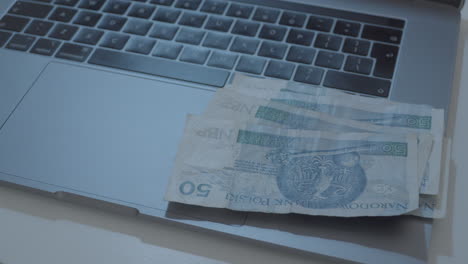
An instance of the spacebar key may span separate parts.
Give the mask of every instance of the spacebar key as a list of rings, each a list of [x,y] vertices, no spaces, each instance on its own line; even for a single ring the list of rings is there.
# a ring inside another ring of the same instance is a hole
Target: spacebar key
[[[323,86],[333,88],[344,90],[376,96],[383,97],[388,97],[391,85],[390,81],[374,78],[352,74],[341,72],[329,70],[326,75]]]
[[[96,49],[96,50],[88,61],[88,63],[141,73],[165,77],[202,84],[219,87],[223,87],[225,84],[229,76],[229,72],[211,68],[188,64],[170,61],[168,60],[124,53],[102,49]]]

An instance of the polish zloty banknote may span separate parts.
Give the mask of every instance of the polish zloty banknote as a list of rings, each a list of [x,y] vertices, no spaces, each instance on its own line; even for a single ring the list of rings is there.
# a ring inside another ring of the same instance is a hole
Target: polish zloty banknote
[[[206,112],[206,115],[214,117],[225,117],[242,120],[248,116],[252,117],[254,113],[258,117],[258,107],[254,105],[267,104],[267,101],[247,96],[242,96],[238,93],[226,90],[215,97]],[[364,118],[377,120],[378,111],[371,112],[367,109],[359,105],[351,107],[345,102],[336,106],[333,97],[324,96],[314,101],[310,100],[306,101],[301,101],[297,104],[292,102],[302,99],[307,100],[308,98],[303,95],[285,93],[281,100],[274,100],[271,101],[285,103],[282,100],[288,100],[288,105],[302,107],[308,109],[320,110],[325,113],[332,112],[335,116],[339,116],[345,118],[349,118],[355,113],[360,113],[355,115]],[[409,214],[429,218],[440,218],[444,217],[447,203],[448,167],[443,166],[441,171],[439,195],[434,195],[420,194],[420,208]],[[402,134],[406,131],[411,132],[425,131],[430,128],[433,134],[442,134],[443,127],[437,126],[431,126],[431,120],[427,121],[427,117],[423,114],[413,117],[419,121],[402,122],[403,118],[407,118],[406,111],[395,104],[396,109],[392,109],[394,118],[393,127],[408,128],[408,130],[401,129]],[[320,123],[308,123],[310,127],[321,127],[325,130],[347,130],[356,131],[352,123],[345,127],[339,128],[331,125],[327,122]],[[439,112],[432,115],[434,120],[438,120],[442,123],[443,113]],[[275,125],[265,120],[261,124],[270,126]],[[418,174],[423,175],[424,166],[420,166]],[[280,106],[273,104],[268,105],[279,110]],[[420,156],[421,159],[420,164],[429,158]],[[386,117],[382,113],[379,120],[384,121]],[[281,122],[291,123],[283,116]],[[227,107],[228,111],[222,110],[221,104]],[[280,108],[287,111],[292,111],[291,108]],[[293,125],[294,128],[303,128],[296,125]],[[371,99],[371,104],[376,104]],[[311,107],[313,102],[316,107]],[[425,108],[419,111],[426,111]],[[379,108],[377,104],[374,108]],[[360,127],[362,130],[366,127]],[[367,97],[362,100],[366,101]],[[261,116],[265,115],[264,111]],[[295,121],[296,124],[301,122]],[[387,132],[386,128],[383,132]],[[272,115],[276,117],[279,115]]]
[[[427,168],[423,168],[425,172],[421,181],[420,193],[434,195],[438,193],[440,180],[442,156],[441,156],[444,132],[444,110],[436,109],[426,105],[421,105],[398,103],[383,99],[351,95],[337,90],[306,85],[278,80],[257,78],[236,73],[229,88],[247,95],[275,101],[329,114],[342,118],[366,122],[385,127],[398,127],[416,131],[430,132],[433,136],[433,148],[430,154],[430,160],[427,164]]]
[[[437,109],[424,105],[416,105],[397,103],[390,103],[382,104],[381,101],[371,98],[351,96],[350,95],[340,96],[313,96],[287,92],[280,92],[277,97],[270,100],[287,104],[302,108],[325,113],[341,118],[370,123],[380,126],[387,127],[396,127],[405,129],[409,132],[429,132],[433,137],[433,145],[428,164],[421,185],[420,193],[433,195],[439,193],[439,186],[442,161],[442,153],[444,130],[444,111],[441,109]],[[355,98],[350,100],[348,97]]]
[[[304,131],[267,127],[227,120],[219,120],[196,116],[189,116],[172,175],[165,196],[166,200],[174,202],[235,210],[274,213],[293,213],[349,217],[362,216],[386,216],[399,215],[415,210],[418,206],[418,185],[416,177],[417,140],[414,135],[351,133],[336,133],[321,131]]]
[[[204,112],[204,116],[221,119],[227,119],[247,122],[248,121],[254,122],[260,125],[271,126],[293,129],[329,131],[338,132],[355,132],[378,133],[393,133],[402,134],[413,133],[418,134],[418,161],[417,165],[418,169],[417,176],[420,183],[432,148],[432,137],[429,133],[423,132],[409,132],[401,128],[384,127],[352,120],[337,118],[328,114],[295,107],[290,105],[280,103],[240,94],[232,90],[225,89],[217,92]]]

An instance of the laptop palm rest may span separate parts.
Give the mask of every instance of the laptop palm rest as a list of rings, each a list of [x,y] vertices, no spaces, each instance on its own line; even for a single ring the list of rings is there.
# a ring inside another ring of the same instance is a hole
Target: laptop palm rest
[[[49,63],[13,113],[0,132],[0,172],[10,176],[13,182],[25,179],[55,187],[53,192],[76,193],[82,195],[124,202],[137,208],[144,207],[165,211],[168,206],[163,197],[172,166],[183,131],[186,113],[201,113],[213,93],[208,91],[175,84],[134,77],[59,63]],[[240,225],[244,221],[245,213],[228,214],[227,223]],[[192,214],[188,211],[183,213]]]
[[[0,77],[0,129],[10,115],[36,78],[41,72],[46,64],[46,61],[41,58],[39,59],[32,59],[28,60],[28,63],[24,63],[29,54],[13,53],[6,53],[2,52],[0,55],[0,62],[8,62],[8,67],[4,64],[0,65],[0,72],[2,73]]]

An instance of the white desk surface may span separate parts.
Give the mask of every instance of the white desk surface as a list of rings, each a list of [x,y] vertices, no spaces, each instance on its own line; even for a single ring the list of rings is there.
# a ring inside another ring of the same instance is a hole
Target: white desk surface
[[[324,257],[258,243],[237,240],[215,233],[198,231],[154,220],[142,219],[138,217],[121,215],[59,201],[34,194],[0,186],[0,264],[45,263],[51,264],[60,263],[72,264],[77,263],[221,263],[309,263],[344,263]],[[468,170],[468,141],[466,137],[468,129],[468,9],[464,8],[459,51],[452,107],[449,117],[449,134],[453,138],[452,161],[448,217],[434,222],[432,239],[429,252],[430,263],[468,263],[468,227],[468,208],[466,204],[468,200],[468,178],[466,174]]]

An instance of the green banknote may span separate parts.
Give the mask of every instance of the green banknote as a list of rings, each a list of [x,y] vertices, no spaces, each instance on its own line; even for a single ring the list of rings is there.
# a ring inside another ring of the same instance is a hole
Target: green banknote
[[[215,119],[199,116],[189,116],[165,197],[169,201],[195,205],[245,211],[273,213],[292,213],[346,217],[369,216],[390,216],[404,214],[418,209],[417,150],[417,137],[412,134],[346,133],[336,133],[328,131],[309,131],[267,127],[245,122],[222,119]]]
[[[296,107],[289,105],[245,95],[227,89],[217,92],[209,104],[204,113],[205,116],[219,119],[225,119],[254,122],[260,125],[303,130],[314,130],[340,132],[392,133],[401,134],[413,133],[418,134],[418,169],[417,176],[420,183],[421,183],[431,150],[432,146],[432,137],[428,132],[414,131],[407,131],[407,129],[396,127],[386,127],[378,126],[373,124],[346,119],[338,118],[325,113],[318,112]]]
[[[441,170],[443,137],[444,133],[444,110],[436,109],[426,105],[421,105],[398,103],[379,98],[374,98],[352,95],[336,90],[305,85],[290,82],[267,79],[256,78],[240,74],[236,74],[229,89],[240,93],[297,107],[329,114],[341,118],[369,123],[383,127],[397,127],[412,132],[427,132],[433,136],[433,145],[429,160],[424,170],[420,189],[420,193],[433,195],[438,194]]]

